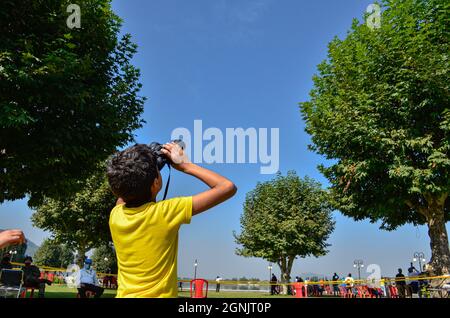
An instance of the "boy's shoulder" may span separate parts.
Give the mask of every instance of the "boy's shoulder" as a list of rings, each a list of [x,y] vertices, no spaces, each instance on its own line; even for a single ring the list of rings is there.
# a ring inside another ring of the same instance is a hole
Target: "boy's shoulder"
[[[160,208],[165,207],[170,208],[175,207],[180,205],[184,205],[187,203],[192,202],[192,196],[178,196],[180,197],[176,197],[168,199],[158,201],[154,202],[153,208]]]
[[[119,214],[123,213],[132,214],[138,213],[146,211],[150,209],[155,210],[171,210],[175,209],[176,210],[190,208],[192,209],[192,196],[179,196],[181,197],[176,197],[164,200],[153,202],[148,202],[138,207],[131,207],[133,208],[126,207],[126,204],[119,204],[113,207],[110,214],[111,217],[119,213]]]
[[[123,211],[124,207],[125,209],[125,204],[119,204],[115,205],[112,209],[110,213],[111,215],[119,211]]]
[[[192,197],[190,196],[178,196],[180,197],[176,197],[159,201],[156,202],[156,205],[161,205],[159,206],[166,205],[177,204],[183,202],[187,200],[192,199]]]

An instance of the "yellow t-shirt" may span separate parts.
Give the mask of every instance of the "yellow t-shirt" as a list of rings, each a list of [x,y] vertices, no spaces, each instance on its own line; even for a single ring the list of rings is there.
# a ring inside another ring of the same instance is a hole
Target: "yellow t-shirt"
[[[158,202],[151,202],[136,208],[127,208],[124,204],[115,206],[110,215],[109,225],[118,260],[118,289],[116,298],[132,297],[156,297],[173,298],[177,297],[177,265],[178,233],[180,225],[190,223],[192,215],[192,197],[182,197]]]

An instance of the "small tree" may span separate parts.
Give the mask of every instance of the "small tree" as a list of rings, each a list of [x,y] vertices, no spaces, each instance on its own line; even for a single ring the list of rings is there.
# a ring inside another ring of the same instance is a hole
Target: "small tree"
[[[97,172],[83,183],[83,190],[72,196],[59,200],[50,199],[46,198],[33,215],[32,220],[34,225],[45,230],[51,231],[56,242],[66,244],[69,248],[77,250],[78,254],[78,264],[82,265],[86,252],[93,248],[108,244],[112,241],[108,225],[110,211],[115,205],[116,200],[111,192],[103,168],[102,164]]]
[[[328,201],[328,193],[322,189],[319,183],[308,177],[301,179],[292,170],[285,177],[280,174],[273,180],[257,184],[256,188],[247,194],[244,205],[244,211],[241,217],[241,234],[234,233],[237,244],[242,245],[235,253],[245,257],[260,257],[277,264],[282,272],[281,279],[283,283],[290,281],[290,275],[294,260],[298,257],[314,256],[318,257],[326,254],[328,245],[326,241],[334,229],[334,222],[331,215],[331,207]]]
[[[450,7],[448,0],[385,0],[380,28],[372,29],[355,21],[345,40],[334,39],[329,45],[328,59],[318,66],[319,74],[314,77],[314,89],[310,92],[311,100],[301,104],[301,110],[306,123],[306,131],[312,135],[312,149],[332,160],[330,167],[320,166],[320,170],[330,181],[335,207],[344,214],[357,220],[368,219],[372,222],[381,221],[381,229],[393,230],[406,223],[428,225],[432,257],[430,262],[438,274],[450,273],[450,256],[448,236],[445,224],[450,218],[450,110],[449,105],[450,61],[449,57]]]
[[[117,274],[117,261],[116,254],[114,250],[111,246],[107,245],[102,245],[94,250],[93,257],[94,266],[99,273],[108,273]]]
[[[49,239],[45,239],[41,245],[36,252],[33,258],[36,265],[54,267],[58,267],[65,268],[74,262],[74,254],[72,250],[66,246],[62,244],[57,243],[53,240]]]

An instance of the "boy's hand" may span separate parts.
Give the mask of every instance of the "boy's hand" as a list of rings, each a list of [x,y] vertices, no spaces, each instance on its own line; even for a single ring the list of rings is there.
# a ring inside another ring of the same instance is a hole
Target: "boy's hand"
[[[6,230],[0,233],[0,248],[7,247],[5,246],[17,244],[22,244],[26,242],[25,236],[21,230],[17,229],[18,230]]]
[[[163,145],[161,152],[164,153],[171,162],[172,167],[180,171],[185,171],[189,163],[191,163],[189,159],[182,148],[176,143],[172,142],[173,143],[168,143]]]

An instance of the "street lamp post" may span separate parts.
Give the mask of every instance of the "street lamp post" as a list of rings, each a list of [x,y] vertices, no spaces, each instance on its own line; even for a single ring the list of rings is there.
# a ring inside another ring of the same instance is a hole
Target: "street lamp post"
[[[419,265],[419,270],[422,271],[423,271],[422,266],[422,262],[426,263],[425,254],[422,252],[415,252],[413,256],[413,262],[414,262],[418,261]]]
[[[272,265],[270,262],[268,266],[269,274],[269,292],[271,289],[271,283],[272,269]]]
[[[358,269],[358,280],[361,280],[361,268],[363,268],[364,267],[363,260],[354,260],[353,268],[354,267]]]
[[[269,275],[269,283],[271,281],[272,271],[272,264],[270,264],[268,265]]]
[[[198,262],[196,258],[194,265],[194,281],[196,278],[197,274],[197,270]]]
[[[16,255],[17,254],[17,250],[12,250],[8,252],[11,254],[11,260],[9,261],[13,262],[13,258],[15,254]]]

